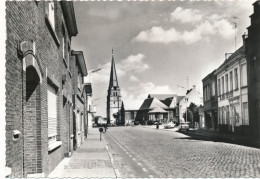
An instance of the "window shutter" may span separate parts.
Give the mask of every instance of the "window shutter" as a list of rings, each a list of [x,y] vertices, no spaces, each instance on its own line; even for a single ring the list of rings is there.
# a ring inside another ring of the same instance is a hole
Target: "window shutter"
[[[52,86],[48,85],[48,137],[52,137],[57,135],[57,98],[56,91]]]

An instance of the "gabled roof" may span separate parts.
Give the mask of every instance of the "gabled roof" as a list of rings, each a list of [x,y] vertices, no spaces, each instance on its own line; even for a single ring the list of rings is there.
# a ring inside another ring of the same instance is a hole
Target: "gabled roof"
[[[168,109],[168,107],[156,98],[148,98],[146,99],[145,99],[139,110],[148,110],[156,108],[156,107],[160,107],[164,109]]]
[[[152,110],[147,113],[167,113],[167,111],[166,111],[160,107],[157,107]]]
[[[149,93],[148,98],[157,98],[159,100],[165,100],[166,98],[175,97],[178,95],[174,94],[150,94]]]

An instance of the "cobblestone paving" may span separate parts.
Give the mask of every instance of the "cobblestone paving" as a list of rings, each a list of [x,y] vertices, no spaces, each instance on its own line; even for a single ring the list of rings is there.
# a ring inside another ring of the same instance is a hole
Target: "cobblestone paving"
[[[193,139],[183,134],[175,132],[158,130],[139,127],[119,127],[115,128],[111,127],[109,130],[109,135],[111,136],[119,143],[132,155],[141,160],[161,177],[260,177],[260,149],[252,148],[239,145],[218,142],[198,140]]]

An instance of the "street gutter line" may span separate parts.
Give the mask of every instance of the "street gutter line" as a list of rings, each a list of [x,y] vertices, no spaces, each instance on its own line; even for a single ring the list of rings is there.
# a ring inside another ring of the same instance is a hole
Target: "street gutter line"
[[[118,178],[120,176],[120,172],[119,171],[115,166],[114,160],[112,155],[110,154],[109,149],[107,143],[105,139],[105,136],[104,138],[104,142],[106,146],[106,149],[110,159],[112,166],[113,167],[116,178]]]

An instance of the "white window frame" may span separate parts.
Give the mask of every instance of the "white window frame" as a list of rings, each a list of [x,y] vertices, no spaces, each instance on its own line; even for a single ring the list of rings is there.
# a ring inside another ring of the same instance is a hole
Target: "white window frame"
[[[215,82],[213,80],[212,85],[212,96],[215,96]]]
[[[241,83],[242,87],[245,86],[247,86],[247,69],[246,64],[242,64],[241,67]]]
[[[47,84],[47,99],[48,109],[47,113],[48,117],[48,151],[50,151],[54,149],[62,144],[60,140],[59,142],[57,138],[58,134],[58,100],[57,91],[54,87],[49,84]]]

